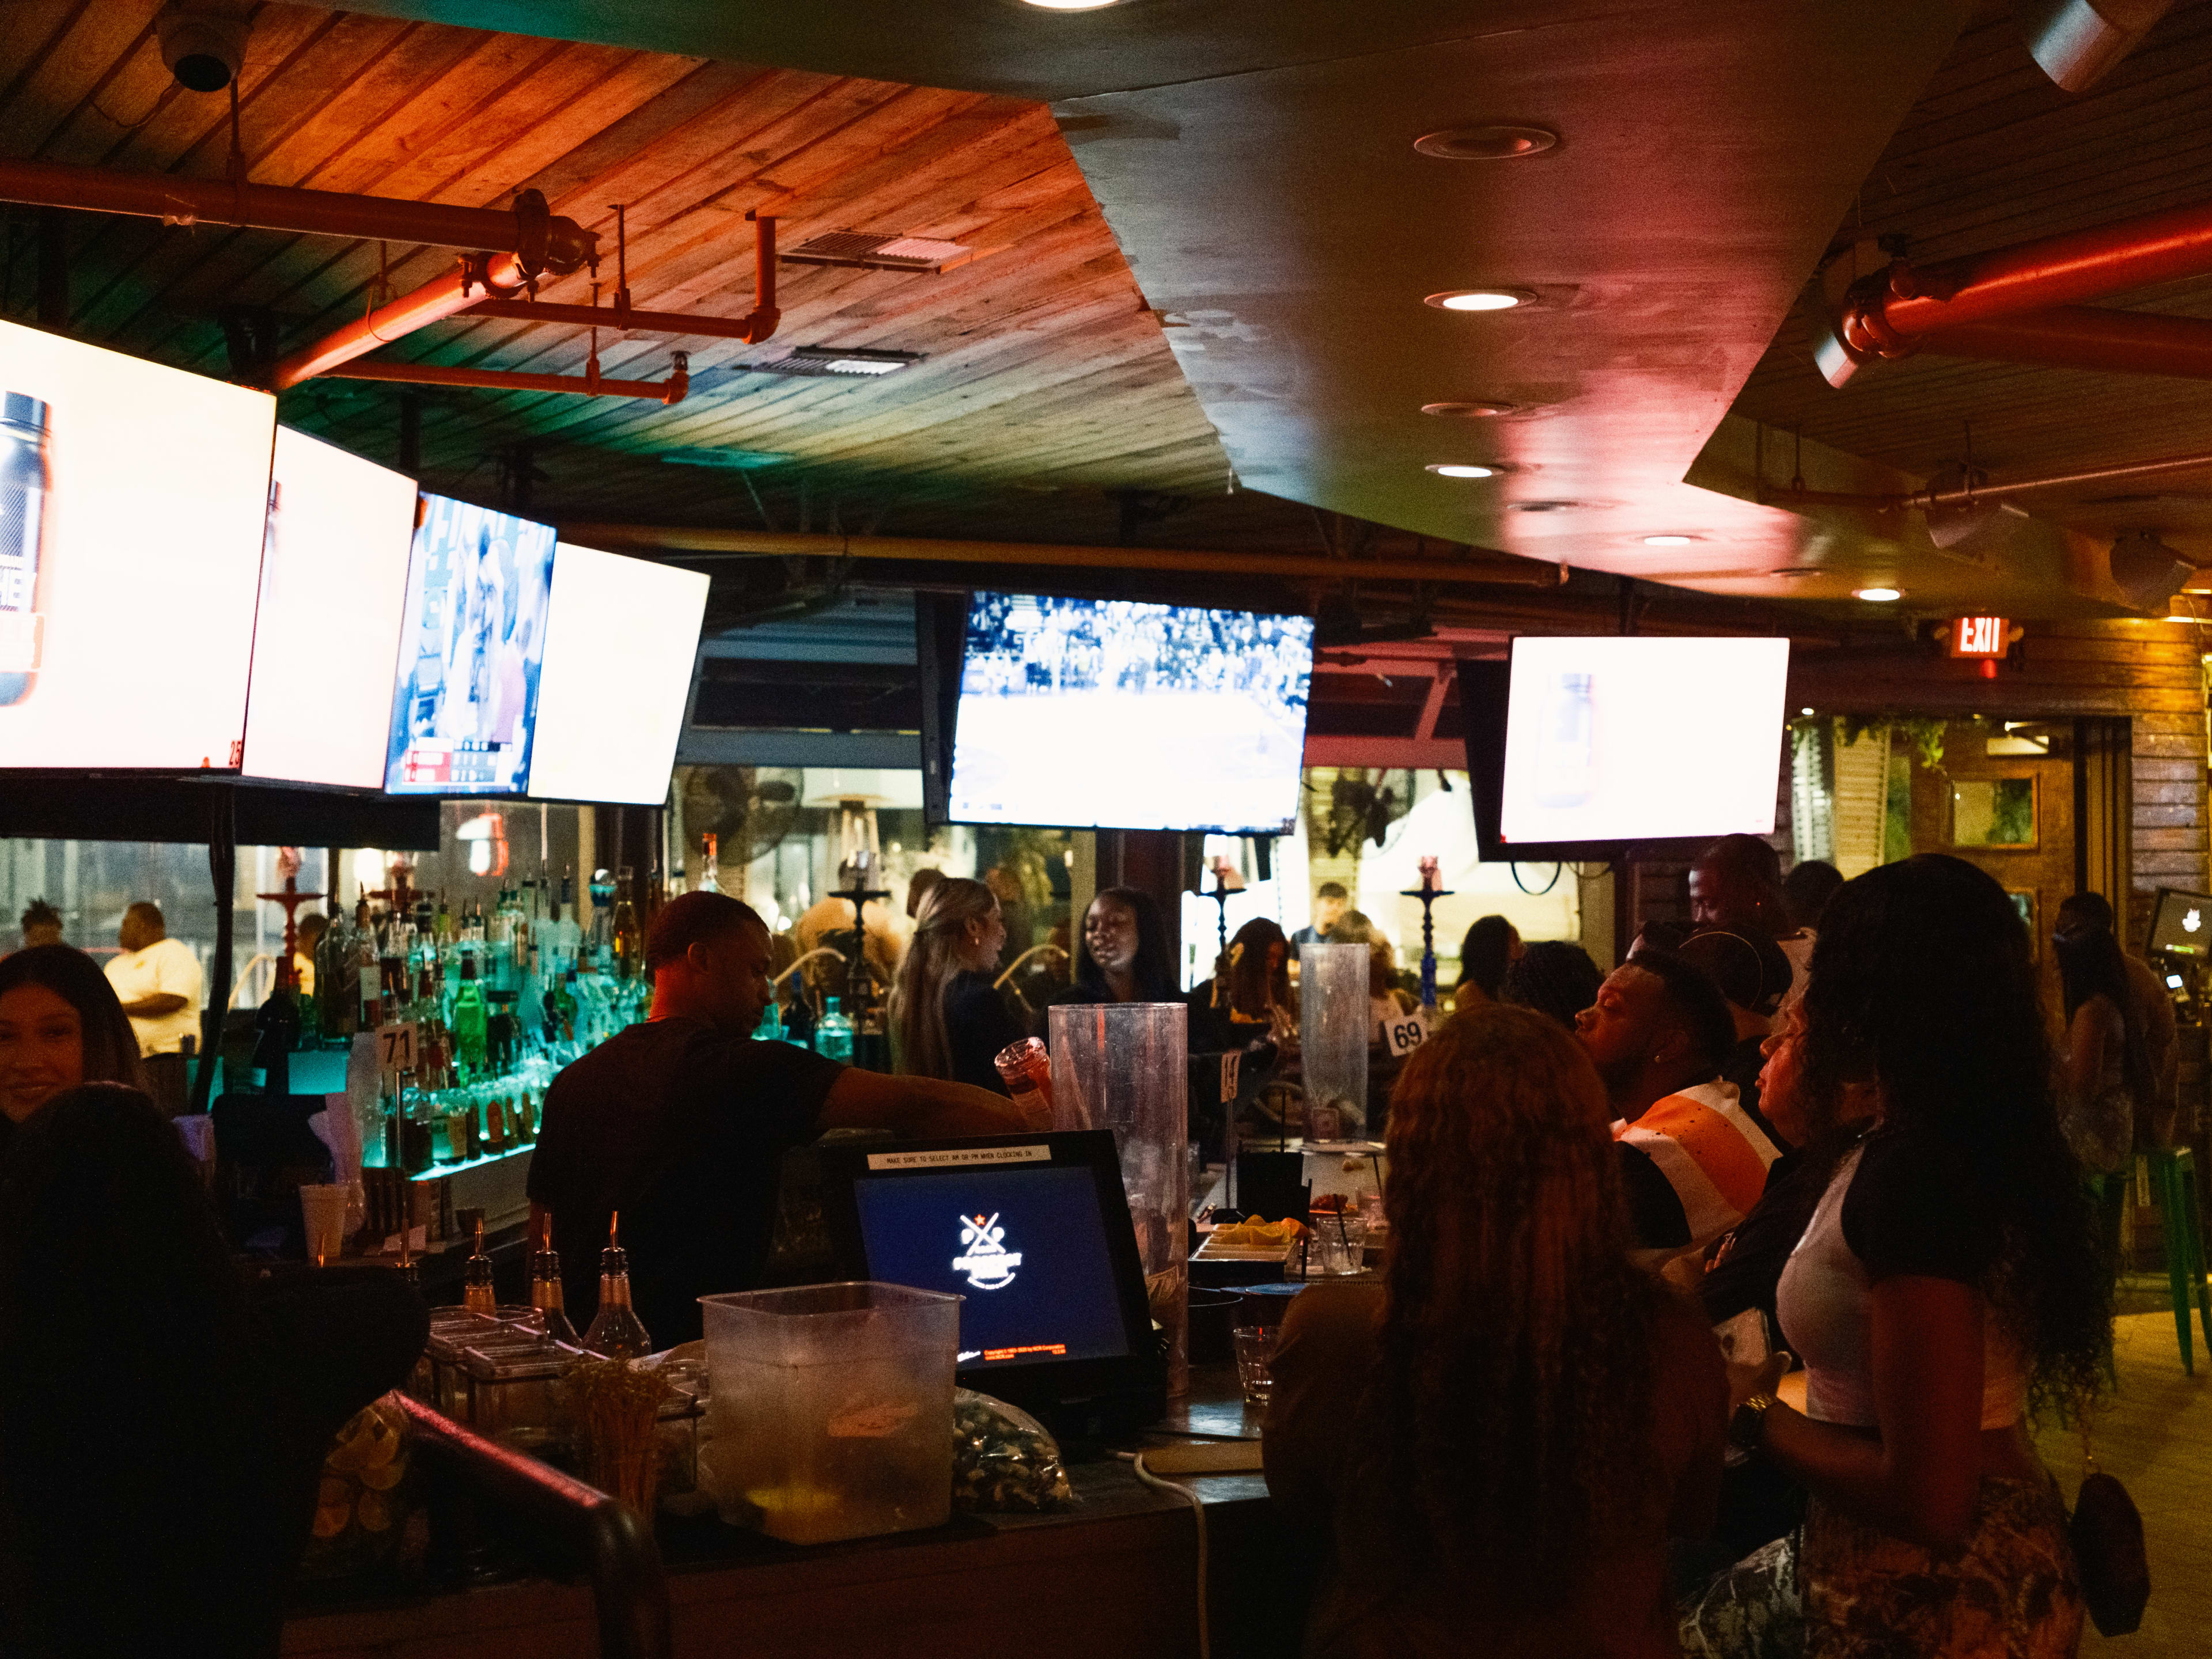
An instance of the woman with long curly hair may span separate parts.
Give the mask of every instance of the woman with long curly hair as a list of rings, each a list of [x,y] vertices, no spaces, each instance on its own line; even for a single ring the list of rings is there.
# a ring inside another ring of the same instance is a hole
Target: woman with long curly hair
[[[1806,1086],[1815,1106],[1830,1108],[1855,1087],[1874,1098],[1875,1127],[1841,1156],[1778,1287],[1778,1322],[1808,1369],[1805,1413],[1773,1402],[1771,1369],[1732,1372],[1731,1440],[1801,1483],[1812,1494],[1802,1534],[1740,1565],[1692,1613],[1684,1631],[1692,1651],[1761,1652],[1760,1608],[1800,1605],[1806,1659],[1865,1659],[1899,1653],[1968,1659],[2055,1659],[2075,1651],[2083,1607],[2062,1501],[2028,1437],[2029,1415],[2039,1404],[2078,1413],[2099,1389],[2111,1340],[2111,1284],[2096,1249],[2078,1164],[2061,1132],[2030,945],[2008,896],[1991,877],[1957,859],[1929,854],[1875,870],[1841,888],[1825,911],[1804,1006]]]
[[[996,1054],[1026,1035],[994,986],[993,973],[1007,935],[998,898],[984,882],[951,877],[931,887],[921,908],[915,930],[892,988],[888,1011],[900,1073],[963,1082],[1004,1094],[1007,1091],[994,1066]]]
[[[1665,1576],[1665,1537],[1700,1535],[1710,1527],[1720,1472],[1724,1384],[1717,1349],[1700,1313],[1628,1261],[1629,1226],[1601,1080],[1573,1036],[1527,1009],[1483,1006],[1457,1014],[1409,1060],[1397,1083],[1387,1134],[1392,1172],[1385,1199],[1394,1240],[1382,1283],[1312,1286],[1292,1303],[1276,1352],[1265,1449],[1268,1486],[1295,1523],[1328,1538],[1331,1559],[1308,1628],[1307,1655],[1674,1654],[1674,1613]]]

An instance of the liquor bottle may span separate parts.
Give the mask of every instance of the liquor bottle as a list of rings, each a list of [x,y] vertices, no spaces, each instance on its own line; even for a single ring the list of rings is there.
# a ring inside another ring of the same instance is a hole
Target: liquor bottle
[[[854,1047],[855,1028],[853,1021],[842,1012],[842,998],[831,997],[826,1000],[825,1012],[814,1029],[813,1045],[816,1052],[826,1058],[848,1064],[851,1063]]]
[[[412,1068],[402,1068],[398,1074],[399,1161],[403,1171],[411,1177],[431,1168],[434,1159],[430,1091],[421,1085],[420,1073]]]
[[[0,391],[0,707],[19,703],[32,693],[41,655],[42,601],[52,591],[43,557],[49,481],[46,403],[24,392]]]
[[[641,969],[643,951],[643,938],[631,900],[633,872],[628,866],[620,869],[612,913],[611,943],[616,978],[625,981],[634,977]]]
[[[476,956],[472,948],[465,947],[461,957],[459,975],[455,988],[449,1023],[454,1044],[455,1059],[465,1075],[481,1075],[488,1067],[488,1011],[477,973]]]
[[[713,832],[706,832],[702,838],[702,873],[695,890],[720,892],[718,865],[718,836]]]
[[[263,1072],[262,1091],[270,1095],[289,1095],[289,1054],[298,1048],[301,1025],[301,1011],[291,990],[280,983],[266,998],[254,1017],[256,1041],[251,1064]]]
[[[489,1316],[495,1313],[496,1299],[493,1263],[483,1249],[483,1222],[480,1217],[476,1222],[473,1252],[465,1265],[464,1283],[464,1306],[468,1311]]]
[[[611,1215],[609,1243],[602,1255],[598,1311],[584,1338],[586,1349],[610,1358],[633,1359],[651,1353],[651,1338],[632,1310],[627,1255],[618,1245],[618,1211]]]
[[[531,1305],[538,1312],[548,1339],[572,1347],[582,1345],[565,1312],[565,1299],[560,1259],[553,1246],[550,1214],[543,1216],[538,1245],[531,1258]]]

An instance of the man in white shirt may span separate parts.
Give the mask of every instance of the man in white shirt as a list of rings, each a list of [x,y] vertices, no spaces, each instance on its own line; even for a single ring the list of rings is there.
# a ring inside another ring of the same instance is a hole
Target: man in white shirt
[[[204,979],[196,954],[182,942],[168,939],[161,910],[151,902],[138,902],[127,908],[117,935],[122,953],[108,963],[105,973],[136,1033],[155,1098],[173,1113],[183,1105],[185,1038],[198,1046]]]

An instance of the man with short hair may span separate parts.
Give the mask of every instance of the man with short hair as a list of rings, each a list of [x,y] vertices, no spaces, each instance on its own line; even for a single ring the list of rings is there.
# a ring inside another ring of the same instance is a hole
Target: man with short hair
[[[1330,942],[1330,934],[1349,907],[1350,896],[1344,884],[1332,880],[1322,884],[1316,890],[1310,924],[1296,931],[1290,938],[1293,957],[1302,945]]]
[[[20,920],[22,948],[28,949],[41,945],[64,943],[63,919],[60,912],[44,899],[33,899],[21,914]]]
[[[1741,934],[1762,933],[1778,942],[1790,962],[1794,977],[1783,999],[1783,1006],[1792,1005],[1804,992],[1815,936],[1811,927],[1799,927],[1790,918],[1784,894],[1779,855],[1768,840],[1750,834],[1733,834],[1719,837],[1701,853],[1687,875],[1692,922],[1698,927],[1716,927]]]
[[[1717,1076],[1735,1041],[1735,1024],[1720,990],[1705,974],[1672,953],[1646,950],[1614,971],[1601,983],[1595,1003],[1577,1018],[1577,1033],[1599,1073],[1617,1116],[1614,1133],[1638,1245],[1656,1260],[1704,1246],[1735,1225],[1759,1200],[1779,1150],[1740,1105],[1736,1088]]]
[[[172,1115],[182,1111],[185,1100],[187,1041],[198,1047],[204,981],[198,956],[189,946],[166,935],[165,917],[157,904],[142,901],[128,906],[118,931],[120,953],[107,963],[104,971],[137,1036],[149,1094]]]
[[[634,1309],[659,1349],[700,1336],[698,1297],[757,1288],[773,1233],[782,1157],[834,1127],[878,1127],[914,1138],[1019,1132],[1024,1122],[1005,1098],[962,1084],[916,1077],[889,1077],[842,1065],[787,1043],[750,1039],[771,996],[769,931],[755,911],[727,895],[698,890],[672,899],[653,920],[645,959],[653,983],[650,1014],[563,1069],[549,1089],[527,1185],[534,1215],[550,1212],[571,1316],[581,1329],[597,1305],[598,1265],[615,1212],[629,1259]]]

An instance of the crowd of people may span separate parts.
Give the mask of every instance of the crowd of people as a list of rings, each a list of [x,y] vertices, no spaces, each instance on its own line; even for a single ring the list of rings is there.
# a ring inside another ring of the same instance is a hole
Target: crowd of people
[[[2122,1160],[2171,1109],[2172,1030],[2162,990],[2120,951],[2104,901],[2080,894],[2058,918],[2066,1042],[2052,1052],[2030,938],[2001,885],[1957,858],[1922,854],[1844,883],[1832,869],[1801,863],[1786,883],[1767,842],[1729,836],[1696,862],[1686,926],[1646,927],[1626,960],[1603,977],[1576,946],[1521,943],[1495,918],[1469,934],[1457,1007],[1397,1079],[1387,1132],[1392,1248],[1379,1282],[1312,1286],[1292,1303],[1277,1349],[1266,1448],[1270,1487],[1327,1559],[1307,1650],[1322,1655],[1435,1654],[1480,1651],[1863,1658],[1910,1654],[2039,1659],[2075,1650],[2085,1603],[2063,1504],[2028,1434],[2038,1409],[2079,1417],[2108,1381],[2112,1276],[2083,1178]],[[1778,1379],[1802,1364],[1802,1407],[1781,1403]]]
[[[1297,715],[1304,708],[1310,666],[1311,623],[1304,618],[1139,603],[979,595],[968,626],[963,690],[1006,696],[1085,690],[1179,691],[1212,694],[1243,691]]]
[[[2077,894],[2057,918],[2066,1037],[2053,1051],[2030,939],[2000,884],[1957,858],[1921,854],[1847,882],[1802,863],[1786,882],[1765,842],[1727,837],[1692,867],[1686,924],[1648,927],[1608,974],[1572,944],[1523,940],[1504,917],[1481,918],[1464,940],[1453,1010],[1396,1075],[1386,1124],[1391,1244],[1379,1279],[1311,1286],[1291,1304],[1277,1350],[1264,1455],[1282,1513],[1322,1556],[1307,1650],[1327,1656],[1498,1651],[1870,1659],[1891,1654],[2061,1656],[2075,1649],[2085,1601],[2063,1504],[2029,1437],[2035,1412],[2082,1413],[2108,1381],[2113,1273],[2084,1177],[2113,1167],[2171,1118],[2175,1037],[2161,988],[2120,951],[2104,901]],[[420,1299],[392,1274],[241,1278],[199,1176],[146,1087],[150,1024],[176,1018],[159,981],[159,921],[132,913],[124,974],[53,941],[0,958],[0,1651],[270,1652],[322,1448],[346,1415],[398,1380],[428,1329]],[[1021,1128],[992,1058],[1024,1029],[996,987],[1006,917],[990,884],[945,876],[923,884],[890,1000],[898,1075],[884,1076],[750,1036],[771,995],[772,933],[746,905],[710,891],[671,901],[649,927],[652,1015],[569,1066],[549,1091],[528,1187],[568,1271],[571,1316],[591,1317],[599,1249],[618,1211],[637,1312],[660,1347],[699,1335],[697,1297],[763,1282],[783,1155],[837,1127],[957,1137]],[[1303,940],[1262,919],[1245,923],[1189,1003],[1194,1045],[1293,1046],[1292,954],[1317,942],[1369,945],[1383,999],[1388,945],[1346,902]],[[1066,1000],[1157,1002],[1178,995],[1158,906],[1135,888],[1107,887],[1083,915]],[[1802,1404],[1784,1403],[1781,1376],[1802,1363]],[[210,1524],[175,1528],[185,1496]]]

